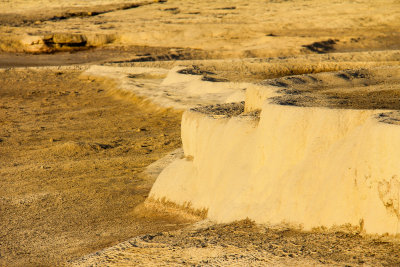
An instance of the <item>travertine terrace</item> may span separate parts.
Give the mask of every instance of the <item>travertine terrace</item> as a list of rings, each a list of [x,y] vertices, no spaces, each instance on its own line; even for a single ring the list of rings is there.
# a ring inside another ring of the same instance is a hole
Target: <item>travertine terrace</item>
[[[398,114],[386,110],[368,109],[368,106],[356,109],[337,105],[333,108],[315,106],[319,101],[330,107],[330,99],[310,99],[301,95],[302,91],[297,84],[312,80],[326,87],[324,94],[334,91],[340,86],[352,91],[353,95],[366,94],[367,88],[355,89],[358,83],[370,82],[378,77],[385,77],[385,85],[397,84],[400,68],[374,69],[350,80],[346,79],[346,72],[313,75],[291,76],[286,84],[278,86],[262,85],[247,88],[245,105],[235,114],[227,106],[193,109],[184,113],[182,120],[182,138],[185,157],[175,161],[160,174],[150,193],[150,201],[159,200],[169,201],[198,210],[207,210],[207,216],[219,222],[227,222],[249,218],[260,223],[287,223],[300,226],[307,230],[322,226],[329,227],[347,224],[360,227],[368,233],[389,233],[394,235],[399,232],[399,174],[398,159],[400,150],[396,141],[400,133],[397,121]],[[285,89],[284,94],[276,92]],[[296,90],[295,97],[290,95]],[[376,80],[372,83],[382,83]]]
[[[286,0],[249,1],[237,0],[198,1],[184,0],[65,0],[0,0],[0,265],[10,266],[101,265],[183,266],[190,265],[228,266],[303,265],[352,265],[395,266],[400,264],[400,166],[400,3],[395,0],[370,1]]]

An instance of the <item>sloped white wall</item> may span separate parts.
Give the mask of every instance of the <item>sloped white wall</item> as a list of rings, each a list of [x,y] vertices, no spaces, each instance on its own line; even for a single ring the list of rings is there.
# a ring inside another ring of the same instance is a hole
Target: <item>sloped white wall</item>
[[[182,138],[184,151],[186,158],[176,160],[164,170],[157,179],[150,193],[152,199],[165,199],[179,204],[190,203],[194,209],[208,209],[208,217],[219,222],[227,222],[248,217],[260,223],[279,223],[283,222],[301,225],[306,229],[319,226],[327,227],[349,223],[356,226],[362,225],[367,233],[400,233],[400,219],[400,126],[378,122],[375,115],[378,111],[366,110],[350,110],[285,106],[272,104],[262,100],[261,94],[268,98],[271,92],[260,92],[256,90],[248,90],[246,101],[254,98],[253,104],[246,102],[246,110],[262,106],[260,121],[242,117],[216,119],[198,112],[185,111],[182,121]]]

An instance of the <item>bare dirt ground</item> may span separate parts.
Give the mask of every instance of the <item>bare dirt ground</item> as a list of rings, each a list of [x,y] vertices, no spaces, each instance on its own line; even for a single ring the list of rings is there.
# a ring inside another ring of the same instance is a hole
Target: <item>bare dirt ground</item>
[[[162,110],[130,94],[117,93],[111,80],[98,80],[80,75],[90,64],[102,64],[110,66],[171,68],[178,65],[186,66],[187,74],[205,74],[210,81],[257,82],[274,86],[283,94],[274,100],[282,105],[325,106],[332,108],[373,108],[399,110],[400,4],[395,0],[371,1],[321,1],[307,0],[285,1],[197,1],[175,0],[163,1],[93,0],[89,1],[29,0],[0,0],[0,266],[104,265],[111,266],[153,265],[176,266],[198,265],[219,266],[267,265],[400,266],[399,237],[368,236],[355,229],[318,229],[308,232],[287,228],[271,228],[244,221],[221,225],[202,222],[187,227],[193,218],[138,209],[146,198],[155,179],[142,173],[148,165],[180,146],[180,113],[172,110]],[[392,123],[398,123],[400,115],[386,117]],[[14,68],[27,66],[56,66],[39,68]]]
[[[122,47],[102,47],[80,50],[66,51],[55,53],[14,53],[6,52],[0,53],[0,67],[5,68],[9,67],[44,66],[75,65],[78,64],[106,64],[104,63],[115,64],[121,62],[143,62],[163,60],[169,61],[178,59],[182,60],[189,59],[203,59],[207,58],[207,54],[200,50],[196,50],[188,48],[159,47],[139,46],[132,46]]]
[[[170,111],[156,112],[132,100],[118,100],[107,92],[113,85],[79,78],[81,70],[14,70],[0,71],[0,167],[1,171],[0,192],[0,266],[11,266],[44,265],[51,266],[58,265],[67,259],[83,255],[114,244],[139,234],[176,229],[182,221],[161,216],[150,220],[133,213],[134,207],[144,201],[153,181],[141,173],[147,165],[180,146],[180,113]]]
[[[207,3],[196,1],[177,0],[171,1],[129,1],[138,7],[123,9],[117,7],[126,5],[127,1],[113,1],[113,8],[109,6],[111,2],[105,0],[91,1],[91,5],[79,3],[82,1],[65,1],[61,2],[46,0],[40,1],[20,0],[18,1],[2,1],[3,10],[0,14],[0,30],[2,34],[0,49],[9,52],[24,51],[39,52],[48,51],[77,50],[93,47],[141,45],[155,47],[178,47],[204,50],[210,55],[221,57],[279,57],[309,53],[386,50],[399,49],[399,17],[400,5],[395,0],[369,1],[310,1],[306,0],[290,1],[243,1],[239,0],[229,1],[220,0]],[[105,9],[111,12],[102,13]]]
[[[149,266],[153,265],[162,266],[321,266],[325,265],[334,266],[398,266],[400,262],[398,255],[400,247],[400,242],[391,240],[390,238],[365,236],[356,231],[337,229],[329,232],[316,229],[310,233],[284,227],[277,229],[254,224],[249,219],[228,224],[211,225],[206,223],[197,225],[181,230],[144,235],[129,240],[113,247],[85,257],[72,263],[72,265],[95,266],[113,265],[126,266],[132,265],[139,266]]]

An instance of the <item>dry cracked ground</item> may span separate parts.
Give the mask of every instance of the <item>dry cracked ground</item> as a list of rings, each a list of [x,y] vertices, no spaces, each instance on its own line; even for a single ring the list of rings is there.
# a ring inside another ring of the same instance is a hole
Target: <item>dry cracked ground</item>
[[[253,82],[275,86],[282,94],[273,100],[283,105],[322,106],[333,108],[389,109],[393,114],[384,120],[398,124],[400,96],[400,4],[397,0],[366,1],[271,0],[267,1],[188,1],[180,0],[158,1],[100,0],[81,1],[38,0],[0,0],[0,266],[108,265],[222,266],[309,265],[356,266],[400,266],[400,242],[398,237],[365,235],[360,229],[344,228],[332,229],[318,229],[308,232],[282,226],[257,225],[248,220],[219,225],[206,221],[194,223],[194,218],[138,209],[147,196],[154,179],[143,172],[147,166],[180,146],[180,111],[160,108],[136,96],[117,92],[115,81],[88,77],[82,74],[90,65],[171,68],[178,65],[186,66],[186,74],[202,75],[209,81]]]

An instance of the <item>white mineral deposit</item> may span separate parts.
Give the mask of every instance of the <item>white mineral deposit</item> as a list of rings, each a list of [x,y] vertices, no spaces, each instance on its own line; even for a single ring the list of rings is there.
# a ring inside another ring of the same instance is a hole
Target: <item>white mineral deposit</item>
[[[400,4],[398,0],[342,0],[216,0],[210,1],[170,0],[0,0],[0,266],[400,266]]]

